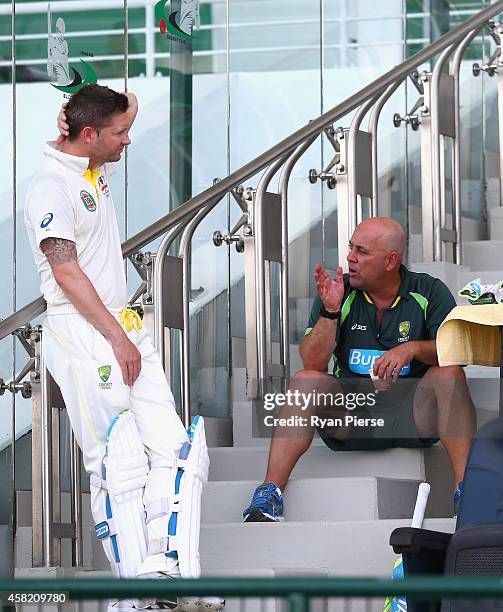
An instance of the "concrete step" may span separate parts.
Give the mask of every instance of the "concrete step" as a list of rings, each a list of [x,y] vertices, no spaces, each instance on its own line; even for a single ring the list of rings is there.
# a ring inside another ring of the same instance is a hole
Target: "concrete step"
[[[395,518],[406,518],[412,515],[417,494],[418,482],[413,480],[366,477],[359,478],[315,478],[292,480],[285,489],[284,496],[285,521],[318,521],[365,520]],[[255,481],[212,481],[206,486],[203,498],[202,523],[223,523],[242,522],[242,511],[249,505],[254,489],[259,483]],[[445,515],[453,509],[445,507]]]
[[[503,241],[503,209],[502,205],[497,207],[489,209],[489,232],[490,240],[498,240]]]
[[[312,446],[301,458],[293,470],[289,486],[297,479],[352,478],[369,478],[402,479],[416,481],[426,480],[432,487],[430,498],[428,516],[436,517],[449,516],[452,511],[452,496],[453,484],[450,463],[444,448],[439,443],[430,448],[422,450],[397,448],[378,451],[334,452],[323,446]],[[263,482],[268,458],[268,448],[250,447],[210,448],[210,481],[251,481],[256,484]],[[248,492],[249,497],[240,499],[244,504],[242,509],[248,505],[254,486]]]
[[[426,273],[443,281],[447,286],[453,295],[456,296],[459,289],[458,275],[463,272],[468,272],[468,263],[464,261],[465,266],[459,266],[455,264],[448,262],[418,263],[414,263],[410,264],[410,269],[415,272]]]
[[[327,571],[330,576],[359,576],[363,575],[384,576],[389,575],[396,557],[389,545],[390,534],[395,528],[411,525],[409,520],[386,520],[303,523],[298,522],[207,525],[201,530],[201,555],[204,571],[209,573],[230,567],[238,567],[243,570],[259,567],[266,568],[284,567]],[[424,522],[425,529],[453,532],[455,527],[455,519],[429,519]]]
[[[472,270],[501,271],[501,254],[503,251],[503,240],[489,240],[485,241],[464,242],[463,246],[463,263]]]
[[[421,453],[413,449],[390,449],[382,451],[334,452],[324,446],[312,446],[301,458],[293,470],[292,478],[320,477],[366,477],[370,476],[419,480],[424,480],[424,468]],[[268,448],[252,447],[236,447],[232,448],[209,448],[210,460],[210,480],[238,481],[247,480],[261,482],[265,473],[268,455]]]
[[[503,272],[501,268],[496,270],[475,270],[463,271],[459,273],[458,278],[459,285],[458,289],[460,289],[470,282],[480,277],[482,284],[493,284],[503,279]],[[463,298],[463,304],[470,304],[467,300]]]

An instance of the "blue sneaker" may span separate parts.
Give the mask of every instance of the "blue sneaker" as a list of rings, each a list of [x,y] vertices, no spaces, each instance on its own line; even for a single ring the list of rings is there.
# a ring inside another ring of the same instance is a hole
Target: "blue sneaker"
[[[249,507],[243,512],[244,522],[275,522],[284,520],[283,513],[283,503],[281,490],[273,483],[266,483],[257,487],[254,493],[252,501]]]
[[[458,486],[453,498],[454,516],[457,516],[458,514],[461,498],[463,487],[463,481],[458,482]]]

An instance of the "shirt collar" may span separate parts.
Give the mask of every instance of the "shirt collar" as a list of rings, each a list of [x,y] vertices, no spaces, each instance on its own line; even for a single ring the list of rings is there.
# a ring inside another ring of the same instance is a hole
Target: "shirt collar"
[[[55,142],[47,142],[44,149],[44,155],[50,160],[54,160],[62,165],[66,168],[82,174],[88,168],[89,162],[89,158],[72,155],[63,152],[56,148]]]
[[[409,299],[410,279],[410,275],[408,270],[405,265],[401,264],[399,270],[401,278],[401,283],[397,295],[405,299]]]
[[[400,298],[409,299],[410,277],[408,269],[401,263],[399,271],[401,278],[401,283],[396,296],[390,308],[394,308],[398,303]],[[362,291],[363,296],[368,303],[373,304],[373,302],[366,292]]]

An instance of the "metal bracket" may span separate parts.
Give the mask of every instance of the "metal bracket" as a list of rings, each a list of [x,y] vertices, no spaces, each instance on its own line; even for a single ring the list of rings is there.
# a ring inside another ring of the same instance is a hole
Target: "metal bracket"
[[[220,247],[224,243],[229,246],[234,243],[237,253],[243,253],[245,248],[243,238],[238,232],[242,227],[244,236],[249,236],[254,235],[250,221],[250,216],[248,210],[248,203],[252,201],[254,196],[255,191],[251,188],[244,189],[241,185],[233,191],[232,194],[244,212],[239,219],[229,232],[225,234],[218,230],[213,233],[213,243],[216,247]]]
[[[498,69],[498,65],[488,62],[487,64],[481,65],[477,63],[473,63],[472,70],[473,76],[478,77],[482,72],[486,72],[490,78],[495,75]]]
[[[327,187],[330,189],[335,189],[337,183],[336,176],[332,172],[328,172],[322,171],[318,173],[315,169],[310,169],[308,175],[309,181],[312,185],[316,183],[318,179],[323,182],[327,182]]]
[[[28,361],[14,378],[10,382],[6,382],[0,377],[0,396],[3,396],[7,390],[14,395],[20,392],[24,399],[28,399],[32,397],[32,382],[37,382],[34,375],[37,367],[38,361],[36,357],[34,344],[31,340],[34,335],[38,337],[41,326],[32,327],[28,322],[26,325],[19,328],[13,333],[21,342],[28,353],[30,357]],[[23,381],[23,380],[30,372],[30,381]]]
[[[488,21],[488,27],[490,34],[497,46],[497,47],[486,63],[482,65],[478,63],[473,63],[472,70],[473,76],[478,77],[482,72],[486,72],[489,77],[493,77],[502,68],[501,55],[501,50],[503,30],[503,22],[492,19]]]
[[[335,189],[337,184],[336,174],[340,174],[339,170],[341,157],[339,136],[344,133],[343,128],[336,128],[332,125],[324,129],[324,131],[326,136],[333,148],[335,152],[334,156],[326,167],[319,172],[315,169],[310,169],[308,175],[309,183],[314,184],[319,180],[327,183],[327,187],[330,189]],[[335,174],[331,171],[336,166],[336,172]]]
[[[393,115],[393,123],[395,127],[399,127],[403,123],[410,126],[414,132],[418,130],[421,122],[419,116],[417,112],[424,104],[424,95],[422,95],[416,102],[410,111],[402,117],[398,112]],[[423,91],[424,93],[424,86]]]
[[[234,242],[237,253],[244,253],[244,245],[243,238],[238,234],[223,234],[217,229],[213,234],[213,242],[216,247],[220,247],[225,242],[229,246]]]
[[[0,396],[4,395],[5,391],[10,391],[13,395],[21,392],[22,397],[25,399],[31,398],[32,394],[32,387],[30,381],[25,381],[20,383],[16,383],[14,379],[8,383],[5,383],[3,379],[0,378]]]
[[[135,268],[143,279],[143,282],[134,294],[129,303],[132,304],[137,301],[141,295],[143,305],[153,305],[153,281],[154,265],[156,254],[151,252],[142,252],[140,251],[131,255],[130,259]]]
[[[424,85],[421,79],[421,75],[420,74],[416,69],[409,74],[409,76],[412,82],[416,88],[421,97],[422,96],[424,95]]]
[[[13,335],[16,336],[30,357],[34,357],[35,351],[30,343],[30,339],[32,332],[33,328],[31,324],[27,322],[27,324],[19,328],[13,332]]]
[[[229,192],[232,196],[243,212],[243,213],[247,213],[247,208],[246,203],[244,199],[244,195],[245,189],[242,185],[238,185]],[[217,177],[213,179],[213,185],[217,184],[222,180]]]

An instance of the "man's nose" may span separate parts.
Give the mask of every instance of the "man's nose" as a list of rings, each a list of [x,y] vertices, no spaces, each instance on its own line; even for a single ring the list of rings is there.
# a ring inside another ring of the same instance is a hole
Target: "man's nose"
[[[347,256],[347,260],[348,262],[350,261],[354,262],[356,261],[356,257],[354,251],[354,249],[350,248]]]
[[[126,136],[123,140],[123,144],[126,145],[127,145],[131,144],[131,140],[127,134]]]

